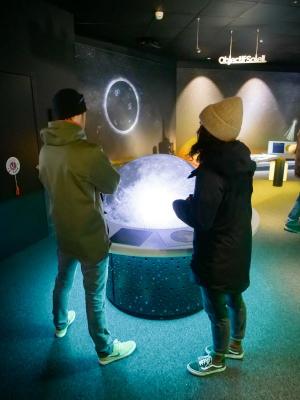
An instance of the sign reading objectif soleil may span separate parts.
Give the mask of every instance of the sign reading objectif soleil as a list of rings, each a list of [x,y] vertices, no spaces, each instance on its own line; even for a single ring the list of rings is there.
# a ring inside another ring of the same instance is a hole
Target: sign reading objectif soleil
[[[136,89],[132,83],[128,80],[120,77],[111,81],[106,88],[104,99],[104,110],[106,118],[111,128],[116,132],[122,134],[126,134],[133,130],[138,121],[140,108],[139,101],[139,97]]]
[[[228,64],[226,65],[236,64],[265,63],[267,62],[265,54],[258,57],[256,56],[246,55],[242,55],[238,57],[223,56],[219,57],[218,61],[219,61],[220,64]]]

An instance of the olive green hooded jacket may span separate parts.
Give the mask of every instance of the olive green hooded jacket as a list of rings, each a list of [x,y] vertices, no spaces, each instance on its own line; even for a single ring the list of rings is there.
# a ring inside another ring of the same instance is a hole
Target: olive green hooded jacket
[[[83,263],[95,264],[106,256],[109,250],[109,241],[107,227],[105,222],[100,193],[109,194],[113,193],[119,182],[120,177],[116,170],[111,166],[110,162],[99,146],[87,142],[85,132],[77,125],[61,120],[48,123],[48,128],[41,130],[41,137],[44,144],[41,149],[39,157],[39,177],[49,195],[50,205],[50,213],[54,222],[59,250],[74,257]]]

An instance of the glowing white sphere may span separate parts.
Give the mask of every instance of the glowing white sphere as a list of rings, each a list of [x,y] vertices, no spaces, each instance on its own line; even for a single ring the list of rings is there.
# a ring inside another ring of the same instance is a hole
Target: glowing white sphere
[[[186,225],[176,217],[172,207],[172,202],[176,199],[184,199],[194,192],[194,178],[187,179],[193,168],[189,163],[175,156],[162,154],[155,155],[145,156],[130,162],[124,166],[118,171],[121,177],[119,186],[114,194],[105,196],[104,208],[107,213],[106,218],[110,221],[126,227],[137,228],[168,229],[179,228]]]

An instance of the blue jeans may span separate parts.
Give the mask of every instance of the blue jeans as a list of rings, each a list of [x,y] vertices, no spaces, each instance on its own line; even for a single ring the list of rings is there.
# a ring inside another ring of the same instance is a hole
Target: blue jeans
[[[211,322],[211,326],[213,342],[213,348],[216,353],[221,354],[226,354],[227,352],[230,338],[240,341],[244,338],[246,325],[246,307],[241,294],[228,294],[213,290],[201,287],[202,299],[204,308]]]
[[[109,259],[108,256],[97,264],[90,265],[85,263],[81,263],[81,268],[83,276],[83,282],[85,293],[86,310],[89,332],[94,342],[96,351],[99,356],[105,354],[110,354],[113,349],[113,341],[107,327],[105,308],[106,292],[106,285],[108,273],[108,265]],[[68,318],[68,304],[69,296],[73,283],[78,261],[74,258],[68,255],[63,253],[58,250],[58,271],[53,292],[53,308],[54,324],[57,329],[62,329],[67,326]]]
[[[290,212],[288,216],[288,221],[293,220],[298,221],[300,217],[300,192],[295,202],[293,207]]]

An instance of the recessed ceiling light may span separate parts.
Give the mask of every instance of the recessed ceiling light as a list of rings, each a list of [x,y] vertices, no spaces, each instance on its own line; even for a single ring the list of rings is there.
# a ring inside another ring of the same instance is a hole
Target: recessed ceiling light
[[[156,10],[155,12],[155,16],[156,20],[162,20],[164,16],[164,12],[161,10]]]
[[[264,42],[263,39],[260,39],[259,42],[262,43]]]
[[[205,59],[210,60],[211,60],[211,57],[208,57]]]

